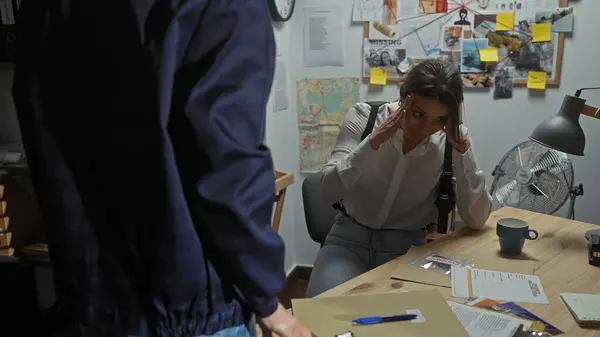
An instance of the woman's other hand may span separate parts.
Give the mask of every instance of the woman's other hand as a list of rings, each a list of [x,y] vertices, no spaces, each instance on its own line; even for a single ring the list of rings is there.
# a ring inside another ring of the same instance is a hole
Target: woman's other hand
[[[405,114],[412,104],[413,96],[409,94],[407,98],[402,104],[399,108],[395,110],[395,111],[388,107],[388,116],[384,122],[377,126],[369,136],[368,139],[370,145],[373,150],[378,150],[381,145],[385,142],[393,137],[400,127],[404,118]]]
[[[466,133],[465,129],[462,124],[459,127],[460,136],[460,140],[456,140],[451,131],[451,125],[449,121],[448,123],[443,129],[446,134],[447,139],[455,150],[463,154],[469,150],[471,146],[468,135]]]

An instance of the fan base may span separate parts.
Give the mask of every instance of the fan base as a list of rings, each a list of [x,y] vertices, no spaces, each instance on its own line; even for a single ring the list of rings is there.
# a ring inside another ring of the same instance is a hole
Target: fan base
[[[585,233],[585,238],[589,241],[591,237],[592,234],[595,234],[600,235],[600,229],[593,229],[595,230],[590,230]]]

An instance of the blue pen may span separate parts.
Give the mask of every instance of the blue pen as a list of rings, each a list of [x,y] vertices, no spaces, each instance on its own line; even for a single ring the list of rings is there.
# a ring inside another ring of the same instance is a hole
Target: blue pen
[[[406,321],[415,319],[418,316],[415,314],[400,314],[402,315],[384,316],[378,316],[366,317],[358,318],[351,321],[356,324],[365,325],[371,325],[389,322]]]

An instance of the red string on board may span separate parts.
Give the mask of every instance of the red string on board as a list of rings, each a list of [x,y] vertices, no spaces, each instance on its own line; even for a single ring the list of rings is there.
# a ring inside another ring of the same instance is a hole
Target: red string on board
[[[473,15],[486,15],[467,7],[476,0],[460,0],[460,4],[457,0],[448,0],[457,5],[457,7],[449,8],[448,12],[416,28],[410,32],[399,37],[395,41],[399,41],[414,33],[426,56],[429,56],[439,45],[439,39],[436,45],[428,51],[418,32],[420,30],[438,21],[450,16],[442,25],[442,27],[452,19],[451,15],[464,8]],[[398,20],[396,22],[410,21],[408,20],[416,19],[430,15],[435,15],[441,13],[426,13],[423,14]],[[515,50],[510,50],[506,56],[495,63],[497,68],[503,61],[514,55]],[[531,35],[515,28],[514,23],[512,32],[531,38]],[[480,51],[475,33],[474,31],[471,38],[478,52]],[[384,49],[387,47],[383,47],[376,50],[376,52]],[[516,17],[516,8],[514,8],[513,11]],[[539,49],[542,47],[534,46],[535,48]],[[389,0],[384,0],[387,5]],[[522,45],[519,49],[523,48]]]

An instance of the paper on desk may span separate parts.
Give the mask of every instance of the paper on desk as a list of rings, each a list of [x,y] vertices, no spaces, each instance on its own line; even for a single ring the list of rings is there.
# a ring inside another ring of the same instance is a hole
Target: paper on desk
[[[400,336],[404,337],[433,336],[467,337],[469,335],[448,306],[440,293],[436,290],[426,290],[373,295],[363,295],[308,299],[296,299],[292,300],[293,315],[317,336],[334,336],[351,330],[355,337],[381,337]],[[409,312],[419,314],[420,321],[414,323],[410,321],[396,322],[366,326],[352,325],[352,319],[369,316],[387,316]]]
[[[497,300],[521,302],[547,304],[548,301],[538,276],[473,268],[453,266],[451,271],[452,287],[452,295],[456,297],[475,297],[486,298]]]
[[[412,248],[407,255],[402,257],[402,261],[398,263],[397,267],[392,273],[391,278],[400,280],[433,285],[447,287],[451,287],[452,285],[450,276],[435,270],[428,270],[416,265],[411,264],[408,262],[422,255],[426,250]],[[534,274],[534,262],[528,260],[508,259],[497,256],[488,256],[486,257],[478,257],[473,260],[475,267],[482,269],[492,269],[505,272],[509,272],[523,274]],[[453,254],[453,257],[459,260],[463,260],[468,259],[468,257]]]
[[[343,23],[343,15],[339,14],[344,12],[343,7],[310,7],[305,8],[304,37],[304,62],[306,67],[331,66],[344,66]]]
[[[524,329],[530,329],[532,322],[514,317],[490,311],[448,301],[449,306],[463,326],[467,331],[471,337],[512,337],[521,324]]]

